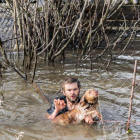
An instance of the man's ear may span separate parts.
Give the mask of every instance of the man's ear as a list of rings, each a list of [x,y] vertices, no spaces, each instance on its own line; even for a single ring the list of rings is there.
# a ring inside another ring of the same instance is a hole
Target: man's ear
[[[80,87],[79,89],[79,94],[80,92]]]

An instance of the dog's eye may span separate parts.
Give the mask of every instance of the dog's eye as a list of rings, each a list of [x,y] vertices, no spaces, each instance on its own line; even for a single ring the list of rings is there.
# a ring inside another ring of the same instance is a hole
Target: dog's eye
[[[93,99],[96,100],[99,98],[97,97],[95,98]]]
[[[89,102],[85,99],[87,98],[84,98],[84,102],[87,103]]]

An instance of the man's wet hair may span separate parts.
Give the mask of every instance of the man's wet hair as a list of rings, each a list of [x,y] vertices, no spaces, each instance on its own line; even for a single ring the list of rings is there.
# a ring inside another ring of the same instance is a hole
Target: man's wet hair
[[[62,90],[66,89],[65,88],[65,84],[68,84],[77,83],[79,89],[80,87],[81,89],[81,85],[79,80],[78,79],[69,77],[69,78],[64,79],[61,85]]]

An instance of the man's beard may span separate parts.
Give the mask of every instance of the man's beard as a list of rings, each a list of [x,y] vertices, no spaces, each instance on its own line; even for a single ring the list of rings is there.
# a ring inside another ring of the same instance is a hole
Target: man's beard
[[[77,98],[75,100],[71,100],[68,96],[67,99],[72,103],[76,103],[78,101],[79,95],[75,97]]]

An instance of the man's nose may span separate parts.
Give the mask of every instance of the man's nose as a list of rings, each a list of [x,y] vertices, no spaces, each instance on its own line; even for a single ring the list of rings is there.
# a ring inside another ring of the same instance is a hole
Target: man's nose
[[[72,95],[74,92],[75,94],[75,90],[71,90]]]

